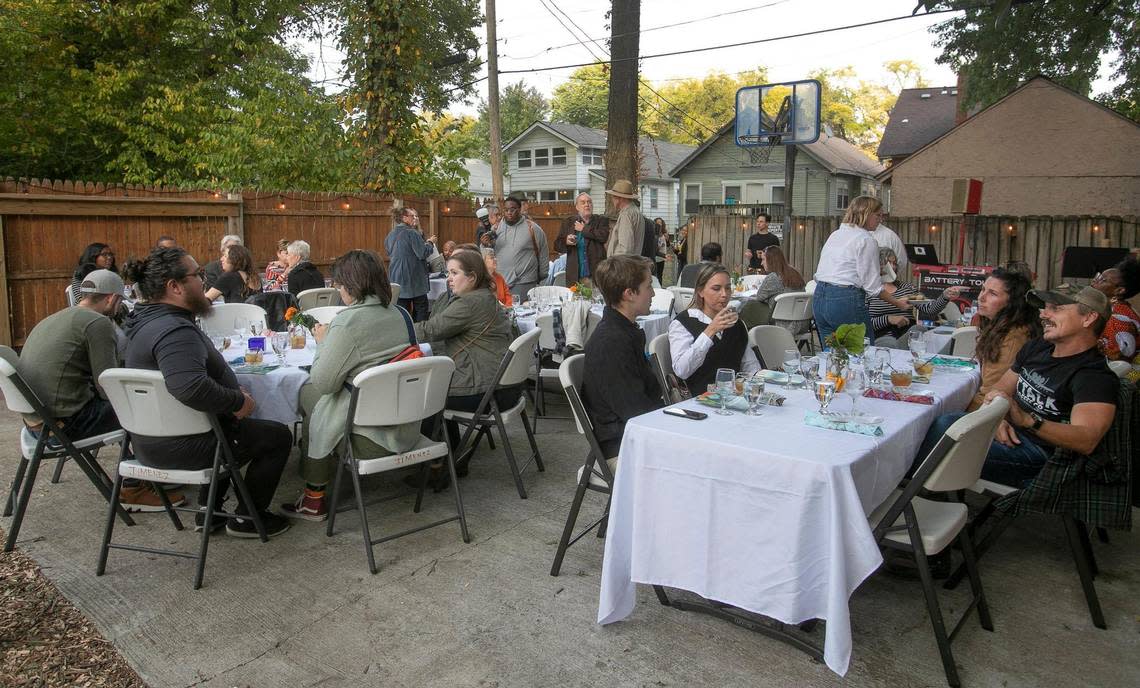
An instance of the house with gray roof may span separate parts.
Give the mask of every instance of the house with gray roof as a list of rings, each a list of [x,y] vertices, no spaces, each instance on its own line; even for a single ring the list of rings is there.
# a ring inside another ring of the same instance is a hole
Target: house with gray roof
[[[892,109],[877,151],[877,156],[880,161],[889,166],[900,162],[907,157],[948,132],[955,126],[958,103],[958,88],[948,87],[903,89]]]
[[[573,201],[579,192],[588,192],[594,197],[596,206],[602,206],[606,175],[604,161],[607,144],[607,131],[567,123],[537,121],[504,146],[511,192],[539,201]],[[638,184],[642,210],[646,216],[664,218],[668,227],[673,228],[680,223],[678,182],[669,172],[694,150],[693,146],[669,143],[644,136],[639,139],[641,157]]]
[[[782,217],[788,200],[785,196],[785,147],[781,145],[763,149],[738,147],[735,143],[733,118],[669,172],[680,181],[682,204],[681,213],[684,218],[696,215],[701,207],[738,214],[771,213],[776,221]],[[878,195],[879,185],[874,177],[885,168],[848,141],[832,135],[825,125],[817,142],[797,146],[792,206],[792,214],[798,216],[820,216],[841,215],[851,199],[862,194]]]

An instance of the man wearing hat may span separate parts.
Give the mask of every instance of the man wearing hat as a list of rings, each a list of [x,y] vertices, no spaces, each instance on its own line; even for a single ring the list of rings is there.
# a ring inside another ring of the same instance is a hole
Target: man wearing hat
[[[617,180],[612,188],[604,192],[613,199],[613,204],[618,213],[616,222],[607,241],[606,249],[608,257],[619,255],[640,255],[643,242],[644,226],[639,208],[633,201],[638,199],[631,182],[627,180]]]
[[[116,328],[110,317],[119,309],[125,285],[119,275],[108,270],[95,270],[85,276],[79,287],[81,298],[76,305],[57,312],[38,322],[26,339],[19,361],[19,371],[50,412],[62,423],[62,431],[72,440],[87,438],[120,429],[120,425],[110,403],[105,398],[97,380],[104,370],[119,366],[116,344]],[[136,484],[122,489],[121,503],[129,511],[156,511],[164,509],[157,495],[144,486]],[[42,427],[42,419],[26,413],[23,421],[34,434]],[[167,493],[176,505],[184,502],[180,494]]]
[[[1029,340],[1017,354],[1011,367],[986,396],[986,402],[1000,395],[1010,401],[1010,411],[998,427],[982,471],[982,479],[1020,488],[1035,477],[1056,450],[1065,449],[1082,456],[1093,453],[1113,423],[1118,396],[1118,379],[1107,366],[1104,354],[1099,351],[1097,343],[1109,316],[1108,298],[1094,287],[1074,288],[1060,287],[1050,291],[1034,290],[1025,297],[1031,305],[1039,309],[1044,332],[1041,338]],[[938,418],[933,426],[945,430],[961,413]],[[920,451],[919,461],[926,455]]]

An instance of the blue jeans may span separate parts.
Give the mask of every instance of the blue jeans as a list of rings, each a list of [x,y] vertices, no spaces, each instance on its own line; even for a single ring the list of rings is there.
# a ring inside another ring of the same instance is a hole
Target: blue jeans
[[[874,343],[874,332],[866,303],[866,294],[863,288],[830,284],[825,282],[817,282],[813,298],[813,316],[823,342],[841,325],[864,323],[866,336]]]
[[[992,440],[981,474],[983,479],[1009,486],[1021,488],[1038,474],[1050,456],[1050,452],[1037,444],[1026,434],[1019,430],[1014,429],[1021,443],[1010,447]],[[911,468],[911,475],[926,457],[952,424],[966,414],[962,411],[943,415],[935,419],[927,433]]]

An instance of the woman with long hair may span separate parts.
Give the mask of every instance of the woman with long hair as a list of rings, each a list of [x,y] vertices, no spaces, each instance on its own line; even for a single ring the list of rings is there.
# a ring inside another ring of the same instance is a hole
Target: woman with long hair
[[[206,297],[212,301],[223,296],[225,303],[243,303],[252,295],[260,291],[262,285],[260,277],[253,268],[253,259],[249,250],[244,245],[234,244],[227,247],[222,255],[221,262],[223,272],[214,285],[206,291]]]
[[[655,259],[655,274],[659,282],[663,279],[666,254],[668,249],[667,240],[667,229],[666,224],[663,218],[658,217],[653,220],[655,231],[657,245]]]
[[[977,302],[980,323],[975,355],[981,367],[982,384],[966,411],[972,411],[980,407],[986,395],[1010,367],[1017,353],[1029,339],[1042,336],[1039,311],[1026,301],[1026,296],[1032,288],[1032,283],[1021,272],[998,267],[988,276],[978,297]]]
[[[81,297],[79,290],[80,285],[84,278],[91,272],[98,269],[104,269],[119,273],[116,263],[114,252],[108,244],[98,242],[87,245],[80,257],[73,273],[73,279],[69,289],[72,303],[78,303]]]
[[[780,294],[803,291],[806,285],[801,273],[789,264],[779,246],[771,245],[759,251],[760,263],[765,276],[757,288],[757,292],[753,300],[774,307],[774,298]],[[808,327],[808,321],[779,321],[773,320],[772,323],[786,328],[794,335],[806,332]]]

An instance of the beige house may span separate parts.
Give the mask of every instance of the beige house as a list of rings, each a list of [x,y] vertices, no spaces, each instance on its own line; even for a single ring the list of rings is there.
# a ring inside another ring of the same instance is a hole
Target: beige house
[[[975,178],[984,181],[980,214],[989,216],[1076,215],[1126,216],[1140,215],[1140,125],[1104,106],[1038,75],[999,100],[878,175],[890,213],[896,216],[942,216],[950,214],[952,183],[956,178]]]

